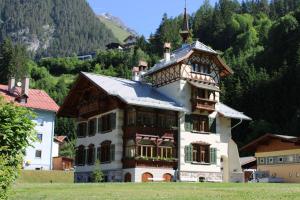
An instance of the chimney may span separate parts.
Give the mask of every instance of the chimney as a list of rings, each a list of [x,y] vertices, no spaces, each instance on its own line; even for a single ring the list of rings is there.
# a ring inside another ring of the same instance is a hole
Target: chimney
[[[21,94],[22,96],[25,95],[28,97],[29,97],[29,81],[30,81],[29,77],[24,77],[22,81],[22,85],[21,88],[22,86]]]
[[[137,67],[133,67],[132,72],[132,80],[137,81],[141,81],[141,76],[146,72],[148,67],[148,63],[144,61],[140,60]]]
[[[8,90],[10,94],[12,94],[15,87],[15,79],[16,78],[12,77],[10,79],[9,77],[8,86]]]
[[[164,58],[166,62],[170,61],[171,54],[170,50],[171,52],[171,43],[165,43],[164,46]]]

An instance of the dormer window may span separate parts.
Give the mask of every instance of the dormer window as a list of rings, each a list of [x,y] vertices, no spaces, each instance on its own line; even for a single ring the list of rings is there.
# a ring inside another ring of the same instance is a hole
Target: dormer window
[[[192,68],[192,72],[200,73],[205,74],[210,74],[210,70],[211,71],[209,66],[207,65],[202,64],[198,63],[194,62],[196,63],[193,63],[191,64]]]

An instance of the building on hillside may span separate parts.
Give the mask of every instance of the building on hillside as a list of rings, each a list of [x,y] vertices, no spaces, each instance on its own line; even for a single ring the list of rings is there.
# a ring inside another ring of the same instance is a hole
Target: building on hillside
[[[191,44],[186,44],[187,35],[190,31],[186,25],[181,34],[185,43],[180,48],[171,53],[171,44],[165,44],[164,58],[149,70],[145,62],[141,62],[138,67],[134,67],[132,80],[111,77],[82,72],[70,91],[58,113],[59,116],[76,118],[78,127],[77,138],[75,180],[77,182],[88,182],[91,178],[91,173],[94,169],[96,159],[100,160],[106,181],[142,182],[155,181],[188,181],[239,182],[243,181],[243,173],[241,167],[237,145],[231,138],[231,119],[244,120],[251,120],[247,116],[221,103],[219,99],[220,89],[220,78],[224,77],[233,73],[220,57],[216,51],[198,41]],[[185,20],[187,20],[187,15],[185,11]]]
[[[8,85],[0,85],[0,95],[3,96],[6,101],[12,102],[19,106],[27,107],[31,109],[35,112],[37,116],[34,120],[36,124],[35,130],[36,129],[38,141],[32,143],[32,145],[26,149],[26,154],[24,158],[23,167],[24,169],[35,170],[50,170],[52,167],[52,150],[54,131],[55,119],[55,115],[59,108],[52,98],[45,92],[41,90],[33,89],[29,89],[29,78],[24,78],[22,82],[17,84],[22,86],[18,88],[15,83],[15,79],[11,78]]]
[[[129,35],[128,37],[124,39],[123,43],[123,47],[126,49],[129,49],[135,46],[137,42],[138,37],[133,35]]]
[[[291,136],[270,134],[267,134],[258,138],[242,148],[241,147],[241,151],[250,152],[255,152],[255,156],[257,160],[257,170],[260,171],[265,172],[271,177],[278,178],[282,178],[286,182],[296,182],[300,183],[300,138],[295,137]]]
[[[108,44],[107,43],[106,47],[109,51],[111,49],[123,50],[124,48],[121,44],[116,42],[113,42]]]

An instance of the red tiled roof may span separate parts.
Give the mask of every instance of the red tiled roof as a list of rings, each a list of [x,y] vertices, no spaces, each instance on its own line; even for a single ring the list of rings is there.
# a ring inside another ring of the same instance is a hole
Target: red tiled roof
[[[59,107],[53,99],[44,91],[43,90],[31,89],[29,91],[27,102],[28,103],[20,103],[16,101],[16,99],[19,95],[18,94],[20,90],[20,88],[16,88],[14,93],[10,94],[8,91],[8,86],[6,85],[1,85],[0,83],[0,95],[3,96],[6,101],[13,102],[20,106],[26,107],[29,108],[43,110],[57,112],[59,108]]]

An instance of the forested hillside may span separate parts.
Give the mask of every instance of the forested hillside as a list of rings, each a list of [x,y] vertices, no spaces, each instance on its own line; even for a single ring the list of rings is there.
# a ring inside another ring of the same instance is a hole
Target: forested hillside
[[[116,40],[110,30],[106,28],[104,24],[99,21],[85,0],[28,0],[24,1],[20,0],[0,0],[0,41],[3,41],[5,37],[10,37],[13,41],[25,44],[32,53],[32,55],[38,58],[42,57],[57,56],[68,56],[86,53],[100,49],[104,49],[105,45],[110,42]]]
[[[223,102],[243,112],[252,118],[253,122],[245,122],[239,127],[234,129],[234,138],[240,146],[267,132],[279,134],[294,135],[300,136],[300,77],[300,0],[273,0],[269,2],[265,0],[247,1],[240,3],[236,1],[220,0],[213,6],[207,1],[194,13],[189,18],[194,41],[197,38],[204,43],[219,51],[226,62],[234,71],[234,75],[223,80],[221,86],[223,90],[221,97]],[[137,46],[130,51],[98,51],[96,59],[86,61],[80,61],[76,58],[50,58],[42,59],[37,62],[29,61],[24,66],[32,77],[32,87],[44,89],[60,104],[70,88],[73,80],[80,71],[85,71],[120,77],[130,78],[130,69],[141,59],[148,61],[151,66],[163,56],[163,42],[171,42],[173,49],[178,48],[182,43],[179,33],[182,22],[182,16],[171,18],[164,14],[161,24],[148,42],[144,37],[139,38]],[[14,63],[17,57],[24,60],[21,46],[12,51],[8,51],[8,41],[0,50],[0,54],[13,55],[11,61],[0,59],[0,67],[12,66],[4,63]],[[67,119],[59,119],[56,128],[56,133],[74,135],[74,125],[72,121]],[[6,70],[6,74],[0,72],[0,80],[3,81],[12,70]],[[95,45],[78,43],[78,47],[87,47]],[[22,73],[26,70],[18,70],[14,73]],[[66,33],[67,41],[72,40]]]

